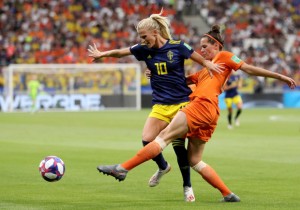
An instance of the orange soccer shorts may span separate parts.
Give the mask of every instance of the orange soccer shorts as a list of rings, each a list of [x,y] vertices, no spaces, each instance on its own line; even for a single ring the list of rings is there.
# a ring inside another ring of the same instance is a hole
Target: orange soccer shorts
[[[189,132],[186,137],[197,138],[207,142],[211,137],[217,125],[217,123],[219,116],[219,111],[210,100],[203,98],[196,98],[191,102],[184,108],[181,110],[186,114],[189,131]]]

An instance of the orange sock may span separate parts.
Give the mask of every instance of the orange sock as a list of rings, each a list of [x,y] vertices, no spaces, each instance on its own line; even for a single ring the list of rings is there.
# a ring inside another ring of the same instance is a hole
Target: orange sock
[[[127,170],[130,170],[135,167],[146,161],[151,159],[157,156],[162,150],[160,146],[157,142],[154,141],[148,144],[140,150],[138,152],[134,157],[128,160],[121,164],[121,166]]]
[[[200,163],[193,167],[193,169],[197,171],[202,177],[204,179],[211,185],[219,190],[223,196],[226,196],[230,194],[231,192],[229,189],[221,179],[218,174],[217,174],[213,168],[201,161]]]

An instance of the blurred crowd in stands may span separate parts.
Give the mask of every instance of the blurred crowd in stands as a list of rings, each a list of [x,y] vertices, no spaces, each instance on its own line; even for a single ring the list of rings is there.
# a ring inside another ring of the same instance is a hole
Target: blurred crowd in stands
[[[267,0],[263,1],[255,0],[248,1],[222,0],[199,0],[197,5],[201,15],[206,21],[209,26],[217,22],[224,26],[225,47],[236,53],[240,57],[247,62],[259,66],[261,66],[272,71],[279,72],[293,77],[299,85],[300,79],[300,0]],[[271,89],[281,86],[279,81],[268,79],[269,82],[264,84]]]
[[[89,44],[96,43],[100,50],[106,50],[127,47],[139,42],[135,27],[138,21],[154,13],[159,13],[163,6],[164,14],[170,16],[173,39],[181,39],[193,46],[195,50],[199,50],[199,38],[204,32],[184,21],[184,15],[194,15],[201,16],[209,27],[213,24],[221,24],[224,30],[225,49],[234,52],[245,61],[265,68],[291,76],[300,84],[300,0],[267,0],[263,1],[253,0],[249,1],[237,0],[130,0],[21,0],[8,1],[0,1],[0,68],[13,64],[74,63],[90,63],[91,61],[87,56],[87,49]],[[117,63],[137,62],[132,56],[119,59],[111,58],[104,58],[103,63]],[[282,90],[282,83],[275,81],[266,82],[257,80],[258,87],[268,86],[274,89],[278,88]],[[187,74],[200,68],[187,61]],[[143,77],[142,82],[143,87],[149,85],[149,81]],[[0,87],[4,82],[0,74]]]

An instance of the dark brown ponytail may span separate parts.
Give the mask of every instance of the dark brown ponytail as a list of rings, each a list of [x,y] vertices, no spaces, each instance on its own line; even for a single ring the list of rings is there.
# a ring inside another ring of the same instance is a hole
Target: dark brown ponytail
[[[216,43],[216,41],[219,45],[219,47],[220,51],[223,47],[224,41],[221,35],[220,28],[220,26],[218,25],[213,25],[211,29],[208,33],[204,34],[203,37],[207,37],[208,38],[208,42],[212,44]]]

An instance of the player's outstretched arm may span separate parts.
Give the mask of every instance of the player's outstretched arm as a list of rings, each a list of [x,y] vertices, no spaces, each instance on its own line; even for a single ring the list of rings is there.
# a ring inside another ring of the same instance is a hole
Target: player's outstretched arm
[[[114,57],[118,58],[126,56],[131,55],[130,48],[116,49],[102,52],[98,50],[96,44],[94,43],[93,45],[89,45],[88,49],[87,49],[89,53],[88,52],[88,56],[94,58],[94,61],[96,61],[101,58],[104,57]]]
[[[262,68],[247,64],[248,63],[243,63],[241,67],[239,68],[243,71],[251,75],[267,77],[277,79],[282,81],[288,84],[288,86],[292,89],[294,89],[296,86],[296,82],[291,78],[284,75],[267,70]]]

